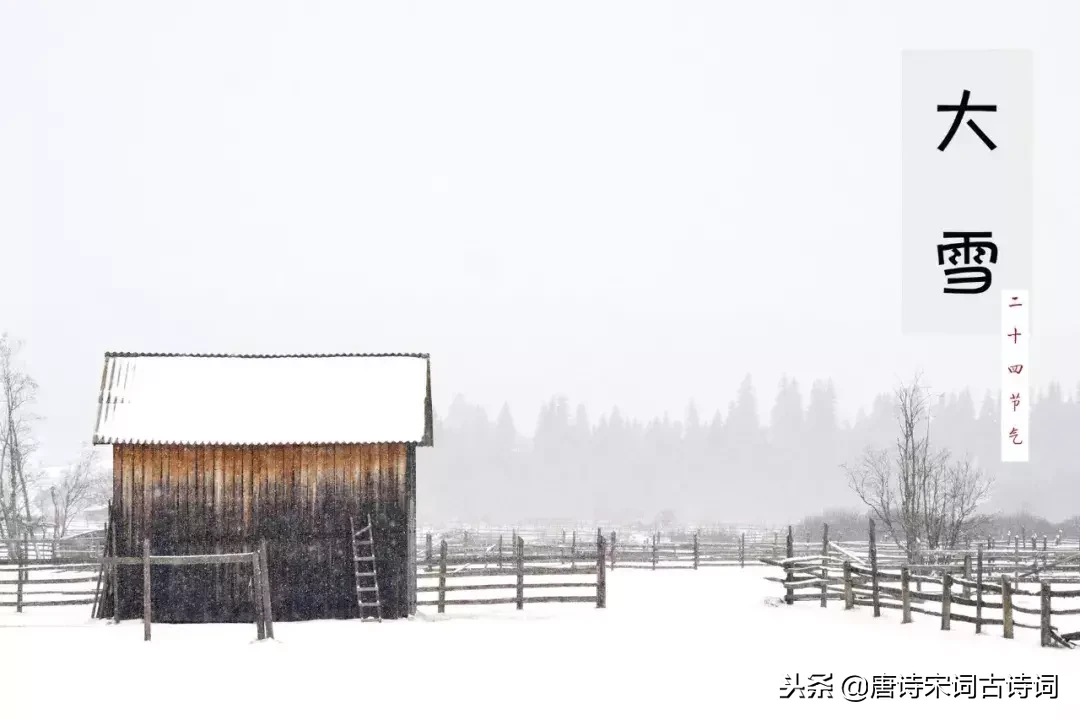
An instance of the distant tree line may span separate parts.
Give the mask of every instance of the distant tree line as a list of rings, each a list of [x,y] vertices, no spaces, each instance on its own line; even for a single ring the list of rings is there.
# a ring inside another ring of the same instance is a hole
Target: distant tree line
[[[769,407],[761,402],[748,375],[726,412],[703,419],[692,402],[677,420],[667,416],[646,421],[630,418],[616,408],[593,420],[584,407],[558,395],[545,404],[531,429],[520,429],[506,405],[494,418],[459,395],[443,417],[436,418],[436,446],[418,452],[420,521],[514,523],[541,522],[628,523],[651,520],[668,510],[683,524],[743,523],[784,524],[834,508],[865,515],[866,508],[852,489],[841,465],[857,461],[867,447],[886,448],[896,444],[896,394],[886,389],[850,423],[837,417],[835,388],[832,380],[816,380],[805,394],[798,381],[783,378]],[[969,391],[928,397],[931,444],[970,461],[994,481],[990,497],[980,510],[1041,515],[1057,522],[1080,511],[1080,456],[1069,452],[1072,437],[1080,437],[1080,392],[1070,400],[1057,382],[1048,384],[1034,401],[1031,418],[1031,463],[1000,464],[1000,397],[989,392],[977,402]]]

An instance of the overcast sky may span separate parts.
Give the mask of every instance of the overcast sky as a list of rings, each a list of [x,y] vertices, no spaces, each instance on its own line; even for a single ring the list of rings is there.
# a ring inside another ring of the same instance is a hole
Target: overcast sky
[[[908,48],[1031,48],[1035,65],[1035,276],[1032,290],[1036,381],[1056,377],[1071,390],[1080,378],[1077,230],[1080,15],[1073,2],[595,2],[71,2],[0,2],[0,326],[26,342],[25,360],[39,382],[44,460],[58,463],[91,436],[105,350],[242,352],[430,351],[436,407],[442,413],[458,391],[494,412],[508,399],[522,430],[531,432],[540,403],[558,391],[597,415],[614,404],[637,417],[682,412],[693,397],[707,416],[726,407],[744,374],[752,373],[765,418],[781,375],[834,378],[845,417],[920,366],[936,392],[970,386],[979,394],[998,383],[997,338],[902,335],[900,326],[901,50]]]

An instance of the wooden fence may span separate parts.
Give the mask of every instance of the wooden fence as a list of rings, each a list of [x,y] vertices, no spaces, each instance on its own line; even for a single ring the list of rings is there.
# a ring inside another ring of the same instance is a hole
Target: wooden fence
[[[150,641],[152,612],[151,565],[206,565],[251,563],[252,571],[252,597],[255,607],[255,621],[258,640],[274,638],[273,624],[268,573],[263,570],[268,567],[265,541],[261,541],[258,550],[253,552],[205,555],[178,555],[150,556],[150,539],[145,539],[143,557],[104,557],[102,563],[108,570],[107,588],[113,592],[113,606],[118,614],[119,604],[117,599],[118,585],[115,581],[115,569],[120,565],[139,565],[143,566],[144,628],[144,641]]]
[[[618,531],[612,531],[606,539],[605,561],[611,571],[617,568],[660,569],[698,569],[702,567],[742,567],[761,564],[761,557],[785,557],[784,546],[773,539],[758,535],[748,537],[745,531],[729,540],[702,539],[695,533],[689,541],[680,542],[662,539],[656,532],[644,542],[621,539]],[[499,567],[511,561],[514,546],[524,537],[511,530],[509,536],[464,532],[440,542],[446,546],[448,562],[455,565],[464,562]],[[546,561],[574,567],[580,563],[590,564],[596,562],[598,552],[595,543],[578,541],[579,533],[573,530],[563,540],[556,535],[527,543],[528,552],[544,556]],[[417,543],[419,565],[431,572],[439,560],[433,533],[426,533]],[[814,554],[818,549],[806,543],[794,543],[796,554]],[[601,532],[598,528],[589,535]]]
[[[606,587],[605,538],[598,533],[590,564],[581,556],[582,566],[561,567],[562,556],[550,554],[547,548],[533,548],[527,553],[523,538],[515,537],[513,554],[505,555],[501,552],[495,557],[484,554],[450,556],[447,541],[441,540],[436,571],[429,562],[428,569],[418,569],[417,606],[437,606],[437,613],[444,613],[447,605],[482,605],[513,604],[521,611],[525,604],[558,602],[562,603],[595,602],[597,608],[606,608]],[[593,590],[592,595],[526,595],[525,590],[550,590],[568,588]],[[514,582],[503,582],[447,585],[449,579],[478,577],[514,578]],[[513,596],[447,598],[447,593],[505,591],[514,590]],[[587,581],[570,581],[559,578],[566,575],[588,575],[594,577]],[[540,577],[555,578],[554,582],[525,583],[527,578]],[[437,580],[437,585],[419,585],[421,580]],[[428,595],[436,593],[436,599],[418,599],[422,595]]]
[[[105,543],[100,530],[77,536],[52,540],[31,539],[29,535],[17,540],[6,538],[0,538],[0,562],[16,562],[20,561],[53,562],[64,560],[84,560],[97,559],[101,554]]]
[[[842,600],[847,611],[861,605],[873,608],[874,617],[880,617],[882,608],[901,610],[903,623],[911,623],[913,613],[939,617],[942,630],[950,630],[953,622],[971,623],[978,634],[987,626],[1001,626],[1004,638],[1013,638],[1015,627],[1039,630],[1042,646],[1058,645],[1072,648],[1080,636],[1080,632],[1061,632],[1053,618],[1080,615],[1080,605],[1069,607],[1066,601],[1080,599],[1080,590],[1053,589],[1054,584],[1080,583],[1080,555],[1075,547],[1053,551],[1048,548],[1031,550],[1025,555],[1017,548],[992,551],[979,545],[974,552],[953,553],[925,562],[909,563],[904,555],[891,549],[883,553],[877,547],[872,521],[865,558],[828,541],[826,532],[820,555],[795,557],[789,534],[786,559],[762,558],[765,563],[782,569],[784,576],[767,578],[784,586],[784,602],[814,601],[826,608],[829,600]],[[1024,622],[1019,617],[1038,615],[1037,622]],[[1023,589],[1024,584],[1035,585],[1037,589]],[[956,611],[968,607],[969,613]]]
[[[19,614],[27,607],[90,605],[95,604],[101,575],[99,563],[56,563],[30,561],[0,564],[0,607],[14,607]]]

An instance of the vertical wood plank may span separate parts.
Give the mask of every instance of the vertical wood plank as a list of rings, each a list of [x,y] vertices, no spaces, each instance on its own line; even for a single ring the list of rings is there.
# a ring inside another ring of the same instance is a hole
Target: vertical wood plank
[[[1010,582],[1007,574],[1001,573],[1001,582],[1003,613],[1003,633],[1005,639],[1013,639],[1013,619],[1012,596]]]
[[[845,605],[845,610],[851,610],[854,606],[854,601],[852,581],[852,572],[850,560],[845,560],[843,564],[844,591]]]
[[[901,583],[902,605],[902,624],[907,624],[912,622],[911,613],[910,576],[909,567],[905,564],[901,569]]]
[[[1051,620],[1052,616],[1051,605],[1050,584],[1047,582],[1040,582],[1040,611],[1041,647],[1048,647],[1052,645],[1051,638]]]
[[[254,454],[252,446],[243,446],[240,453],[241,459],[241,490],[242,504],[241,523],[242,529],[240,534],[245,540],[253,537],[254,493]]]
[[[446,540],[442,539],[440,545],[440,555],[437,612],[441,614],[445,612],[446,578],[446,567],[447,545]]]
[[[524,541],[519,535],[517,538],[516,557],[517,582],[516,587],[516,610],[522,610],[524,605]]]
[[[785,604],[792,605],[794,601],[794,589],[790,585],[794,580],[794,575],[793,570],[794,564],[792,561],[794,557],[794,551],[793,530],[792,526],[788,526],[788,531],[786,541],[786,557],[788,561],[785,565],[786,572],[785,577],[786,582],[785,599]]]
[[[119,623],[120,617],[119,578],[121,574],[119,566],[115,565],[112,568],[113,610],[113,616],[114,623]],[[113,532],[110,540],[110,553],[113,558],[117,557],[117,533],[114,522]],[[120,517],[120,511],[113,507],[111,515],[112,518]]]
[[[872,591],[873,613],[873,617],[880,617],[880,595],[876,541],[875,524],[872,517],[869,522],[869,551],[871,564],[872,580]]]
[[[828,543],[829,527],[827,523],[823,523],[822,550],[822,558],[821,576],[822,582],[820,594],[820,607],[827,608],[828,558]]]
[[[257,446],[252,449],[252,497],[251,516],[247,532],[252,539],[264,536],[265,532],[261,522],[264,512],[266,478],[268,474],[268,466],[271,449],[267,446]]]
[[[122,498],[119,504],[120,518],[120,539],[121,549],[126,550],[132,546],[132,516],[134,489],[135,446],[125,445],[122,449],[124,460],[122,485]]]
[[[251,552],[252,581],[251,591],[253,605],[255,609],[255,621],[257,632],[257,640],[263,640],[266,638],[264,621],[264,617],[262,595],[262,574],[260,566],[260,557],[258,552]]]
[[[143,545],[143,579],[144,611],[143,615],[144,627],[144,641],[151,641],[151,577],[150,554],[150,538],[145,538]]]
[[[980,544],[977,550],[976,573],[976,602],[975,631],[979,635],[982,631],[983,603],[983,550]]]
[[[263,570],[261,588],[262,596],[263,616],[265,625],[266,635],[268,639],[274,639],[273,614],[273,608],[271,600],[271,594],[269,574],[266,570],[269,566],[267,544],[265,539],[261,539],[259,545],[260,566]]]
[[[604,538],[602,532],[598,529],[597,536],[597,559],[596,563],[597,581],[597,608],[603,609],[606,608],[606,584],[605,565],[606,555]],[[695,542],[697,537],[695,533]]]
[[[942,606],[941,629],[946,631],[950,629],[951,611],[952,575],[949,573],[944,573],[942,583]]]
[[[215,552],[221,552],[220,543],[224,535],[225,523],[225,503],[226,491],[225,450],[222,446],[213,447],[213,501],[212,505],[214,522],[214,538],[216,542]]]

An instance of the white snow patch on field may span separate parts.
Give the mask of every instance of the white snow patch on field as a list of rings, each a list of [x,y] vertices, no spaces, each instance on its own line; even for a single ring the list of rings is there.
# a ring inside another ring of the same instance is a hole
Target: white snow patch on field
[[[941,632],[937,618],[916,615],[913,625],[901,626],[898,612],[887,610],[876,620],[868,607],[845,612],[837,600],[824,610],[811,603],[772,607],[765,598],[780,596],[781,587],[762,578],[776,571],[763,568],[711,568],[695,571],[618,570],[608,575],[608,608],[602,611],[588,604],[450,608],[440,617],[430,608],[413,620],[376,623],[329,621],[275,624],[277,641],[256,643],[254,625],[153,625],[153,642],[143,643],[141,621],[87,621],[88,607],[33,608],[18,616],[9,608],[0,609],[0,693],[4,716],[84,718],[291,718],[307,720],[336,717],[461,718],[650,718],[865,718],[958,717],[974,710],[980,718],[1068,717],[1080,708],[1080,650],[1041,649],[1037,632],[1017,628],[1015,640],[1004,640],[998,626],[977,637],[971,625],[954,622],[951,632]],[[1059,699],[871,699],[854,704],[840,698],[839,681],[847,675],[1036,675],[1046,673],[1059,675]],[[785,674],[834,673],[834,699],[779,699]]]

